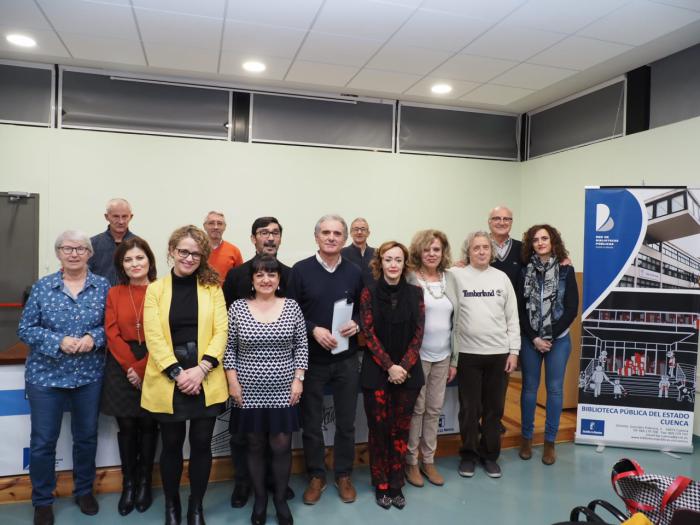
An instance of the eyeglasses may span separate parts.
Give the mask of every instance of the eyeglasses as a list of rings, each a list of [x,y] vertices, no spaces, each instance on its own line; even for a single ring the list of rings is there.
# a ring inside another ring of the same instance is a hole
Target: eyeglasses
[[[502,222],[509,223],[513,221],[513,217],[505,217],[495,216],[490,218],[489,217],[489,221],[498,222]]]
[[[351,228],[351,231],[355,233],[365,233],[369,231],[369,229],[365,227],[355,227]]]
[[[280,230],[269,230],[263,229],[265,230],[259,230],[255,232],[256,236],[263,237],[278,237],[282,234]]]
[[[76,247],[64,246],[60,246],[59,248],[64,255],[70,255],[74,252],[81,256],[88,252],[89,251],[87,247],[82,246]]]
[[[191,256],[193,261],[200,261],[202,257],[202,253],[196,252],[190,252],[189,250],[183,249],[176,249],[176,251],[179,257],[184,260]]]

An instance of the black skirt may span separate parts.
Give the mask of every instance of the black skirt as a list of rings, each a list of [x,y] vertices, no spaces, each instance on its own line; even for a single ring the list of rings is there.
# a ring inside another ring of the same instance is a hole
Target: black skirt
[[[110,352],[106,352],[106,359],[100,410],[103,414],[116,417],[148,417],[149,413],[140,407],[141,397],[141,391],[136,388],[129,382],[123,369]]]
[[[297,406],[282,407],[276,408],[241,408],[232,406],[230,414],[229,429],[231,434],[260,433],[269,433],[273,434],[282,433],[291,433],[300,429],[299,418],[299,411]]]
[[[188,395],[184,394],[174,386],[173,405],[173,414],[163,413],[148,413],[158,421],[166,423],[171,422],[179,422],[194,419],[217,417],[224,411],[225,403],[218,403],[207,407],[205,404],[205,395],[203,390],[197,395]]]

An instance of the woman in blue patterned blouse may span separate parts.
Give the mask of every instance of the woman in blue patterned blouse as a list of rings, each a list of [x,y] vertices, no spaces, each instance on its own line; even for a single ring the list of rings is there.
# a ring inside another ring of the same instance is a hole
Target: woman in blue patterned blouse
[[[73,460],[74,498],[83,513],[93,515],[100,510],[92,492],[95,475],[95,459],[97,443],[97,425],[105,355],[104,310],[109,284],[107,280],[88,271],[87,262],[93,251],[89,237],[82,232],[70,230],[59,235],[55,243],[55,252],[61,264],[61,270],[42,278],[34,284],[23,312],[18,331],[19,338],[30,347],[25,369],[26,395],[31,409],[30,470],[35,525],[49,525],[53,523],[53,492],[56,486],[55,466],[56,444],[60,431],[65,404],[70,407],[73,442]]]

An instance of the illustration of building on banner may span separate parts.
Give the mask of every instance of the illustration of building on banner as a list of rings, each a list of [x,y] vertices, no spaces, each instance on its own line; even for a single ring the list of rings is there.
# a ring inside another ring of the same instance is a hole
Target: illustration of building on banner
[[[618,287],[643,288],[690,289],[700,288],[700,258],[689,253],[671,241],[694,235],[700,234],[700,204],[690,191],[683,189],[670,191],[644,200],[648,219],[646,236],[634,262],[627,270],[618,283]]]
[[[582,341],[581,374],[579,380],[581,402],[594,401],[609,404],[638,404],[631,399],[650,398],[644,405],[679,410],[692,410],[695,390],[699,315],[682,295],[627,290],[613,291],[582,323]],[[666,304],[666,310],[659,312],[657,304]]]

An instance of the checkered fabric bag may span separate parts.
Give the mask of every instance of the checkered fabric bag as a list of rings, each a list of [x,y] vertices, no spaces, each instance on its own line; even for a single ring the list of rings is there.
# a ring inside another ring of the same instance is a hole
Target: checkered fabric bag
[[[640,465],[631,459],[622,459],[613,466],[611,478],[613,488],[617,494],[624,502],[629,513],[642,512],[656,525],[669,525],[676,509],[688,509],[700,512],[700,484],[684,476],[673,477],[660,475],[646,474]]]

